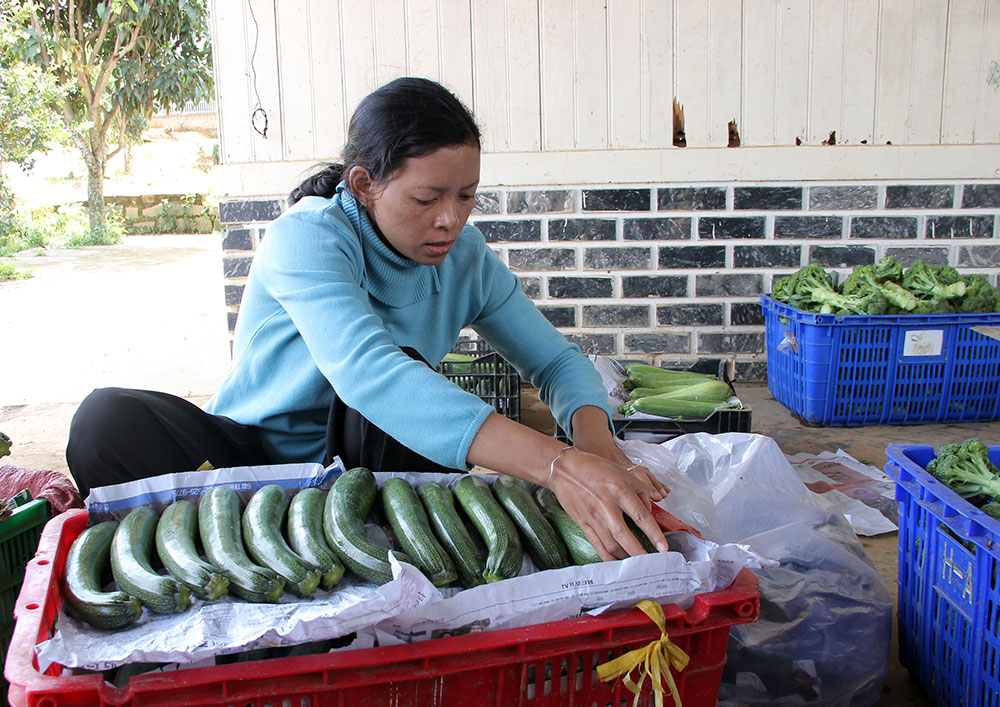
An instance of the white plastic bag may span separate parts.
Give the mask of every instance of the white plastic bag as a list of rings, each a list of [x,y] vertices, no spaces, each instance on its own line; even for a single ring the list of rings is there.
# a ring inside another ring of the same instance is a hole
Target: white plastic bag
[[[719,702],[722,707],[766,705],[827,705],[860,706],[876,704],[887,676],[893,601],[844,515],[824,509],[809,492],[776,443],[766,436],[738,433],[712,435],[701,433],[681,436],[655,446],[634,439],[624,442],[626,454],[645,463],[672,491],[660,505],[716,543],[738,543],[779,565],[753,570],[760,580],[762,607],[758,622],[732,628]]]

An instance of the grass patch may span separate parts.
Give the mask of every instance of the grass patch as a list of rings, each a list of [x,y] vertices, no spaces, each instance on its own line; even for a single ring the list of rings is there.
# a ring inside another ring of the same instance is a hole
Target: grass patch
[[[0,262],[0,282],[25,279],[33,277],[33,274],[29,271],[18,271],[12,263]]]

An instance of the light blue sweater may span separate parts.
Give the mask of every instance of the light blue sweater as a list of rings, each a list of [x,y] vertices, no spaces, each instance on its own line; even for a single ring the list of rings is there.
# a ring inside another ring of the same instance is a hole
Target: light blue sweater
[[[470,444],[493,407],[399,349],[409,345],[431,363],[437,363],[452,349],[463,327],[472,327],[537,388],[562,428],[569,431],[572,413],[582,405],[595,405],[610,413],[607,395],[594,365],[556,331],[522,291],[518,280],[500,261],[477,229],[467,224],[444,262],[431,267],[394,254],[379,238],[352,195],[342,184],[335,198],[305,197],[269,226],[252,263],[235,332],[234,366],[206,410],[261,429],[265,450],[278,462],[322,461],[325,450],[325,431],[334,389],[346,403],[409,448],[442,465],[464,469]]]

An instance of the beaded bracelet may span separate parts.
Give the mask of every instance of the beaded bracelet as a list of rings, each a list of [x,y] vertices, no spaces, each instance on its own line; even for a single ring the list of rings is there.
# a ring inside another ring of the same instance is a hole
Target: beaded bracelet
[[[554,464],[560,459],[564,452],[574,448],[571,446],[567,446],[563,448],[551,462],[550,465],[550,472],[546,484],[547,488],[551,488],[551,481],[554,471]]]

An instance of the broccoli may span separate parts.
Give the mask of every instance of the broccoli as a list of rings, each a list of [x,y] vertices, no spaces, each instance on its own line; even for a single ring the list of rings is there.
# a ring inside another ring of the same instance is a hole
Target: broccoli
[[[955,305],[947,299],[941,298],[926,299],[921,299],[917,307],[909,312],[911,314],[951,314],[956,312]]]
[[[776,299],[785,302],[802,310],[825,314],[852,315],[874,315],[886,313],[889,304],[881,290],[868,286],[861,287],[849,294],[839,292],[832,275],[816,264],[810,264],[799,269],[796,273],[776,280],[772,289],[772,296]]]
[[[985,514],[997,520],[1000,520],[1000,502],[994,501],[989,501],[980,508]]]
[[[978,274],[969,274],[965,279],[967,287],[964,296],[958,303],[957,309],[961,313],[976,313],[1000,311],[1000,291],[993,287],[985,276]]]
[[[876,263],[875,274],[879,282],[891,281],[898,282],[902,280],[904,273],[904,268],[896,259],[891,256],[885,256]]]
[[[860,288],[849,294],[839,293],[831,276],[820,265],[810,264],[800,269],[796,276],[797,277],[795,293],[803,301],[822,313],[853,314],[865,315],[883,313],[888,304],[881,292],[874,288]]]
[[[848,295],[856,291],[871,287],[880,290],[890,305],[895,306],[907,313],[918,307],[919,301],[915,295],[904,288],[898,283],[886,278],[886,273],[895,270],[884,266],[868,265],[859,265],[854,267],[851,273],[844,282],[842,288],[843,294]]]
[[[902,285],[918,297],[925,299],[956,299],[963,296],[966,291],[966,283],[958,274],[957,270],[949,266],[942,266],[938,267],[929,265],[923,260],[915,260],[905,272],[902,279]]]
[[[927,469],[932,475],[957,493],[977,506],[982,506],[985,502],[998,500],[1000,496],[1000,470],[989,459],[989,448],[978,439],[968,439],[963,442],[945,445],[940,448],[936,458],[927,465]]]

